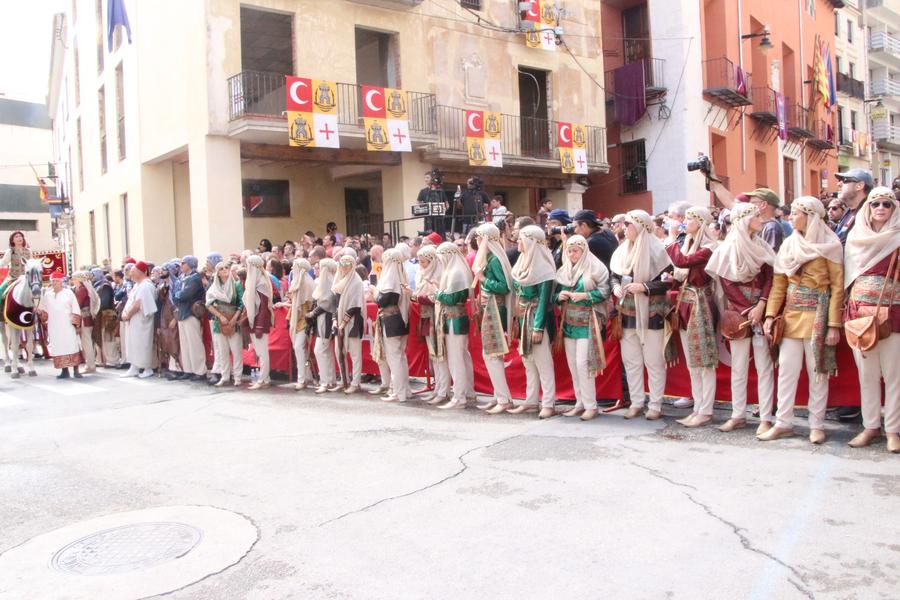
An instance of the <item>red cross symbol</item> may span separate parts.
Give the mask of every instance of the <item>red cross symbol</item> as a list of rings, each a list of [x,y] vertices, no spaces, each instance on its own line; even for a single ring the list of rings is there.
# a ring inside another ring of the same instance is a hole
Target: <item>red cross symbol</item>
[[[555,41],[553,36],[552,36],[550,31],[546,31],[544,36],[544,40],[548,45]]]
[[[499,154],[494,146],[489,153],[492,157],[494,161],[496,161]]]
[[[585,162],[581,156],[580,155],[577,161],[576,161],[580,169],[583,166]]]
[[[325,134],[326,140],[330,142],[330,135],[337,132],[333,131],[335,130],[330,130],[328,124],[326,123],[323,129],[320,129],[319,132]]]
[[[402,145],[404,140],[407,136],[403,135],[400,129],[398,128],[393,136],[397,139],[398,139],[398,143]]]

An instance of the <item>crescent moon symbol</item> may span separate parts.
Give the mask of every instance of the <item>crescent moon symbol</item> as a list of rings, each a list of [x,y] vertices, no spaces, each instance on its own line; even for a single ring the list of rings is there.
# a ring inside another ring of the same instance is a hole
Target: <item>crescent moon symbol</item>
[[[562,125],[560,128],[560,136],[561,140],[565,143],[567,143],[571,142],[571,137],[567,138],[566,139],[565,131],[570,129],[570,125]]]
[[[536,2],[533,0],[531,2],[531,6],[527,12],[528,16],[536,17],[540,15],[536,12],[534,12],[536,6]]]
[[[26,325],[32,325],[34,322],[34,313],[30,311],[24,311],[20,316],[21,322]]]
[[[308,100],[300,100],[296,94],[297,88],[299,86],[308,87],[305,82],[301,81],[296,81],[291,84],[290,89],[290,94],[292,101],[300,105],[308,104]]]
[[[366,104],[370,110],[375,111],[380,111],[381,108],[375,106],[372,99],[374,95],[379,95],[380,93],[378,89],[369,90],[366,94],[365,99]]]
[[[481,116],[479,112],[473,112],[469,114],[467,121],[470,130],[476,133],[480,132],[482,128],[475,126],[475,120]]]

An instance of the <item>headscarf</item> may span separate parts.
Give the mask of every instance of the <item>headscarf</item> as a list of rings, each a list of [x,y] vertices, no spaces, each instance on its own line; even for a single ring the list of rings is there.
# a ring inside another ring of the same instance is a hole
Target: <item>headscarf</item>
[[[382,260],[383,268],[377,282],[376,293],[399,293],[399,300],[398,305],[404,321],[408,324],[410,300],[407,275],[403,264],[405,259],[401,250],[395,247],[384,251]]]
[[[219,263],[223,262],[223,258],[221,254],[217,252],[210,252],[206,257],[206,265],[214,270],[214,272],[217,272]]]
[[[362,280],[354,268],[355,261],[352,257],[344,256],[340,260],[339,265],[342,267],[350,267],[347,274],[336,276],[331,288],[332,292],[340,296],[338,305],[337,318],[339,323],[348,311],[353,308],[364,308],[364,288]]]
[[[98,268],[93,268],[91,271],[93,288],[98,291],[105,286],[111,286],[104,273],[102,269]]]
[[[411,259],[411,249],[409,245],[403,242],[396,243],[392,249],[399,251],[402,257],[404,262]]]
[[[316,285],[312,295],[313,300],[318,301],[327,293],[331,290],[337,269],[337,264],[333,259],[323,258],[318,262],[319,270],[319,275],[316,281]]]
[[[560,284],[569,288],[574,288],[580,278],[583,283],[584,292],[605,288],[608,284],[609,272],[605,265],[591,252],[585,238],[579,234],[567,238],[565,243],[561,268],[557,272],[556,279]],[[566,251],[570,246],[576,246],[582,248],[582,255],[574,265],[568,258]]]
[[[88,293],[90,308],[89,308],[91,316],[96,316],[100,309],[100,299],[98,294],[92,283],[93,279],[92,275],[86,271],[77,271],[72,274],[71,278],[80,281],[82,285]]]
[[[543,229],[535,225],[529,225],[519,230],[519,240],[524,245],[524,250],[519,257],[511,271],[512,278],[522,287],[531,286],[556,279],[556,268],[553,256],[546,244],[546,235]]]
[[[234,298],[235,284],[228,263],[221,261],[215,265],[213,277],[206,294],[206,304],[209,305],[216,301],[227,304],[231,304]],[[227,273],[226,282],[221,282],[219,276],[219,269],[226,269]]]
[[[302,305],[312,300],[316,284],[309,275],[309,271],[311,267],[309,261],[303,258],[296,258],[292,264],[292,277],[288,292],[291,301],[290,326],[289,331],[293,334],[296,330],[296,325],[299,319]]]
[[[810,196],[805,196],[797,199],[791,204],[792,209],[799,209],[807,215],[806,233],[801,233],[795,229],[793,233],[784,240],[776,257],[774,268],[775,272],[790,276],[794,274],[805,264],[820,257],[843,266],[843,249],[839,238],[828,226],[825,221],[826,210],[817,198]]]
[[[507,331],[513,331],[514,311],[514,296],[510,262],[501,243],[499,228],[492,223],[484,223],[475,229],[478,242],[478,248],[473,265],[473,271],[477,274],[485,269],[490,255],[494,255],[500,262],[505,279],[510,291],[506,296],[507,320]]]
[[[258,312],[260,305],[260,300],[257,292],[261,293],[268,298],[269,302],[270,319],[273,319],[272,310],[272,304],[273,290],[271,280],[268,273],[264,271],[264,263],[262,258],[256,254],[247,258],[247,275],[246,286],[243,295],[243,301],[247,314],[250,325],[252,327]]]
[[[847,236],[844,259],[844,285],[849,288],[857,277],[865,273],[888,256],[900,246],[900,208],[891,189],[881,186],[875,188],[870,192],[866,201],[857,212],[854,225]],[[891,215],[878,232],[872,228],[872,211],[870,202],[877,199],[886,199],[894,201],[895,205]]]
[[[199,262],[196,256],[189,255],[185,255],[181,260],[182,263],[186,263],[190,268],[192,273],[197,270]]]
[[[346,246],[341,248],[338,252],[334,253],[333,259],[337,261],[339,259],[343,256],[351,256],[354,260],[358,259],[358,255],[356,251],[351,247]]]
[[[647,283],[652,281],[670,265],[671,261],[661,241],[653,234],[654,224],[649,214],[642,210],[632,210],[625,214],[625,221],[634,225],[639,233],[633,242],[627,238],[618,246],[611,258],[610,270],[620,276],[631,276],[634,283]],[[643,332],[647,329],[649,322],[649,297],[645,294],[634,294],[637,330],[643,341]]]
[[[441,261],[438,257],[437,247],[432,245],[426,245],[419,250],[417,257],[420,263],[420,267],[417,271],[415,277],[415,292],[418,297],[425,297],[436,294],[439,288],[439,283],[444,269]],[[422,267],[422,260],[427,260],[429,263],[427,267]]]
[[[471,288],[473,276],[463,253],[453,242],[443,242],[437,249],[437,256],[442,264],[442,271],[439,283],[440,292],[447,294],[453,294]]]
[[[741,202],[735,204],[731,211],[731,228],[725,238],[714,251],[706,266],[706,272],[712,276],[723,278],[733,282],[744,283],[751,281],[758,275],[764,264],[774,265],[775,253],[771,246],[758,235],[750,231],[749,225],[751,220],[759,214],[759,208],[751,203]]]
[[[711,213],[707,208],[699,206],[692,206],[686,210],[685,215],[698,221],[700,225],[698,231],[692,234],[687,234],[684,239],[681,248],[682,254],[686,256],[694,253],[703,248],[714,250],[718,244],[718,240],[713,236],[709,229],[709,225],[716,222]],[[683,281],[688,277],[689,269],[676,267],[673,272],[674,278],[678,281]]]

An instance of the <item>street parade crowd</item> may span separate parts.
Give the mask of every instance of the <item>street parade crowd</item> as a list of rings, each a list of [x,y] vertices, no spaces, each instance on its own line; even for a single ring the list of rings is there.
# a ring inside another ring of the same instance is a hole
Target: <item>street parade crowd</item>
[[[412,396],[406,349],[408,335],[425,338],[435,390],[426,401],[442,409],[463,409],[474,404],[473,369],[468,347],[470,328],[477,328],[493,397],[482,409],[490,414],[535,412],[541,420],[559,414],[588,421],[599,415],[595,378],[607,363],[603,340],[618,339],[627,395],[614,405],[627,418],[660,419],[667,371],[679,339],[690,372],[692,414],[677,421],[689,429],[712,424],[720,335],[729,341],[731,356],[732,413],[719,427],[723,433],[747,427],[747,394],[751,356],[756,373],[759,420],[757,439],[769,441],[793,435],[795,400],[801,369],[807,372],[809,441],[820,445],[826,438],[824,423],[837,342],[845,335],[858,367],[863,430],[850,441],[851,447],[869,446],[885,434],[889,451],[900,454],[900,263],[900,210],[894,189],[875,186],[868,171],[854,170],[839,174],[840,192],[833,198],[800,197],[784,207],[775,192],[763,187],[735,197],[710,173],[710,187],[725,209],[678,203],[657,217],[638,209],[603,220],[587,209],[572,215],[545,200],[535,218],[511,215],[497,196],[462,236],[431,231],[413,239],[342,235],[331,222],[321,238],[312,231],[276,247],[264,238],[256,249],[227,255],[186,256],[157,265],[127,257],[120,269],[104,264],[74,272],[67,280],[55,272],[36,309],[46,326],[50,353],[61,378],[92,373],[99,366],[126,369],[124,377],[202,380],[216,386],[243,386],[246,369],[254,368],[249,390],[271,385],[268,339],[276,309],[285,308],[296,364],[296,390],[312,387],[317,394],[362,392],[362,345],[369,303],[377,305],[370,353],[381,373],[376,393],[386,401],[405,402]],[[26,272],[30,254],[23,234],[15,233],[0,263],[10,269],[5,292]],[[527,379],[524,402],[513,404],[503,358],[514,346],[523,360]],[[576,404],[558,412],[553,354],[563,354],[573,380]],[[259,365],[244,365],[244,351],[251,346]],[[212,366],[208,368],[204,329],[212,342]],[[418,305],[418,328],[410,329],[410,311]]]

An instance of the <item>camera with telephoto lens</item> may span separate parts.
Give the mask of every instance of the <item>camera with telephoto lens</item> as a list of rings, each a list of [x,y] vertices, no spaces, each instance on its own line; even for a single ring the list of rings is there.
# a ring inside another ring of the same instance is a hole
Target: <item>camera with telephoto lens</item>
[[[690,172],[699,170],[707,175],[710,171],[710,162],[709,157],[701,153],[697,160],[693,161],[689,161],[687,164],[687,170]]]
[[[431,185],[441,186],[443,183],[443,175],[441,171],[437,168],[433,168],[429,174]]]
[[[560,227],[552,227],[548,230],[550,235],[558,235],[564,233],[567,235],[573,235],[575,232],[575,224],[570,224]]]

